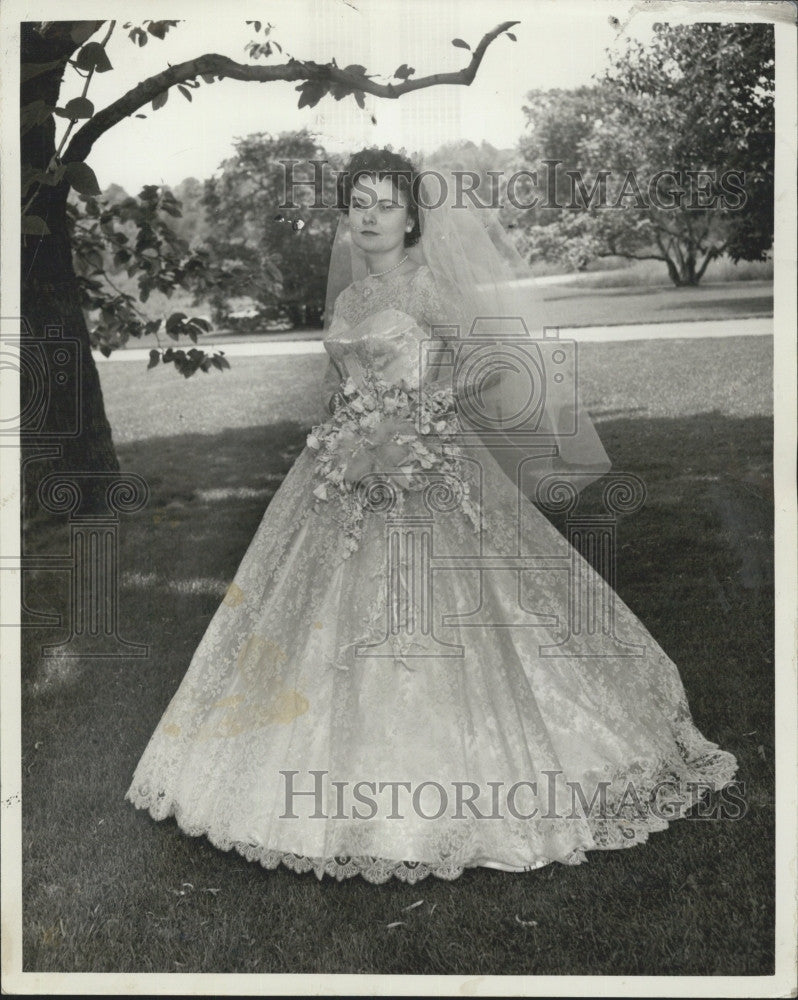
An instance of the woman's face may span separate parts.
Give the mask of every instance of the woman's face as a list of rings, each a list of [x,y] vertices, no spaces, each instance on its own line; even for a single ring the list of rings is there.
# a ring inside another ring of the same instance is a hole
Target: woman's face
[[[389,176],[380,179],[363,175],[353,184],[348,215],[352,239],[356,246],[366,252],[383,254],[404,246],[404,237],[414,226],[409,216],[407,197],[395,188]]]

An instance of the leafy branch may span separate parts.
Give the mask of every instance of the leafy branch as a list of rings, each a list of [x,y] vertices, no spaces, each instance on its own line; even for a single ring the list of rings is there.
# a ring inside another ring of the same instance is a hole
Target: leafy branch
[[[405,94],[443,84],[468,86],[472,84],[489,44],[519,22],[509,21],[501,24],[485,35],[473,51],[468,65],[459,70],[432,74],[414,79],[406,78],[400,83],[383,84],[366,75],[364,68],[359,66],[340,68],[333,62],[322,64],[292,59],[285,63],[271,66],[243,64],[223,55],[211,53],[173,66],[143,81],[96,114],[77,131],[64,154],[64,162],[85,160],[97,139],[122,120],[154,101],[175,85],[202,78],[207,82],[224,78],[252,82],[303,81],[299,105],[313,107],[326,93],[343,88],[360,102],[364,93],[387,99],[397,99]]]

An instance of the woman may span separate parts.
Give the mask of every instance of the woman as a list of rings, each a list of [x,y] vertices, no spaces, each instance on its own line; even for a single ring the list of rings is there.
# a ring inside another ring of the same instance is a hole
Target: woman
[[[354,158],[338,183],[344,209],[330,269],[325,396],[330,408],[274,497],[180,685],[140,760],[126,798],[159,820],[173,814],[182,829],[266,866],[381,882],[393,877],[412,882],[431,874],[451,880],[474,865],[517,871],[586,860],[586,850],[631,847],[694,805],[700,790],[728,785],[737,762],[694,728],[677,669],[621,600],[529,500],[558,474],[572,494],[607,470],[606,456],[577,395],[563,394],[566,351],[534,342],[523,323],[526,298],[515,298],[521,268],[507,239],[474,208],[459,212],[433,195],[406,160],[386,150],[366,150]],[[574,624],[576,585],[596,623],[596,594],[603,601],[596,629]],[[525,377],[551,378],[547,391],[525,397]]]

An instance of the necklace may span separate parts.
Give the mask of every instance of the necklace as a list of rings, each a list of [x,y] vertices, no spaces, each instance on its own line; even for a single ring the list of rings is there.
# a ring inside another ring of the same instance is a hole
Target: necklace
[[[387,269],[383,271],[370,273],[369,272],[368,277],[379,277],[389,273],[394,270],[395,270],[400,266],[407,260],[409,255],[405,254],[405,255],[398,263]]]

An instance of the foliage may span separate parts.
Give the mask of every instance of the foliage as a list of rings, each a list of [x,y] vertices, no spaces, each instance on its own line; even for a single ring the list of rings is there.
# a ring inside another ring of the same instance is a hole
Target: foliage
[[[531,133],[520,146],[526,165],[540,169],[545,159],[562,161],[556,180],[557,200],[523,219],[527,252],[532,259],[553,252],[576,269],[598,256],[613,255],[664,260],[673,284],[698,284],[711,261],[726,253],[734,260],[765,260],[773,238],[774,57],[772,24],[657,25],[652,43],[630,42],[626,50],[615,56],[602,81],[576,92],[533,92],[525,109]],[[587,194],[582,197],[566,171],[581,171]],[[607,184],[604,206],[589,194],[595,182]],[[653,187],[650,182],[662,171],[674,172]]]
[[[405,92],[444,83],[470,85],[488,46],[516,22],[504,22],[485,35],[476,47],[454,40],[472,54],[462,70],[411,80],[415,70],[405,63],[398,67],[390,83],[383,83],[359,64],[340,68],[334,58],[325,64],[288,58],[282,65],[262,65],[262,61],[284,51],[272,34],[272,24],[248,20],[256,37],[244,47],[254,62],[246,65],[212,52],[173,66],[144,80],[101,111],[96,109],[88,94],[94,74],[114,70],[106,50],[117,21],[27,22],[23,27],[21,90],[23,254],[27,246],[35,265],[40,241],[51,237],[71,240],[82,306],[95,318],[90,340],[107,354],[133,337],[163,328],[171,338],[186,334],[194,340],[207,323],[175,312],[156,323],[141,316],[131,295],[114,288],[106,266],[110,249],[113,261],[136,276],[143,301],[153,287],[168,294],[177,287],[219,289],[222,276],[212,268],[210,254],[188,247],[186,240],[160,220],[159,212],[180,218],[179,202],[164,189],[148,185],[137,198],[115,205],[102,198],[98,181],[87,159],[96,140],[125,117],[136,115],[148,104],[155,113],[166,104],[173,87],[190,103],[193,90],[225,78],[263,82],[282,80],[297,82],[298,108],[313,107],[327,94],[337,101],[351,95],[361,109],[367,93],[395,99]],[[261,269],[260,295],[272,305],[279,296],[293,310],[308,291],[307,280],[318,280],[320,251],[329,223],[318,218],[288,254],[285,226],[265,253],[262,239],[256,242],[257,259],[244,247],[230,239],[231,285],[247,282],[257,262]],[[187,353],[171,350],[154,352],[151,363],[172,362],[185,375],[224,365],[215,357],[195,348]],[[147,19],[139,23],[125,22],[121,26],[137,49],[166,36],[180,21]],[[277,263],[290,257],[304,278],[295,283],[281,275]],[[85,199],[85,215],[68,206],[67,195],[71,191]],[[81,93],[62,100],[63,84],[73,85],[77,76]],[[63,118],[69,122],[56,148],[55,119]],[[220,203],[231,193],[222,181]],[[315,294],[315,320],[321,314]],[[133,225],[136,237],[132,245],[129,225]],[[93,37],[104,28],[101,41]]]
[[[210,222],[207,241],[208,250],[226,273],[226,280],[218,285],[211,298],[216,318],[225,320],[232,299],[245,294],[255,300],[263,318],[288,318],[294,326],[322,324],[330,250],[340,212],[336,209],[335,168],[341,164],[331,158],[305,129],[273,136],[261,133],[237,140],[235,156],[222,163],[219,174],[206,182],[202,204]],[[314,207],[316,189],[301,182],[315,179],[309,161],[316,161],[321,186],[319,204]],[[294,186],[289,191],[286,186],[287,168],[280,161],[298,161],[292,166]],[[283,207],[290,201],[298,207]]]
[[[212,327],[206,319],[175,312],[161,319],[149,319],[138,307],[134,296],[118,288],[108,271],[123,268],[129,277],[136,277],[139,301],[146,302],[153,290],[170,296],[179,287],[200,294],[222,282],[224,278],[205,249],[190,250],[185,240],[176,234],[165,217],[180,217],[179,203],[168,188],[147,184],[137,196],[113,200],[108,197],[82,196],[82,205],[67,202],[67,219],[81,304],[89,320],[91,343],[107,357],[131,338],[162,332],[174,340],[187,335],[196,345],[198,336]],[[221,370],[230,365],[220,353],[208,354],[202,351],[152,350],[149,367],[161,360],[173,364],[186,378],[198,370],[209,372],[213,367]]]

